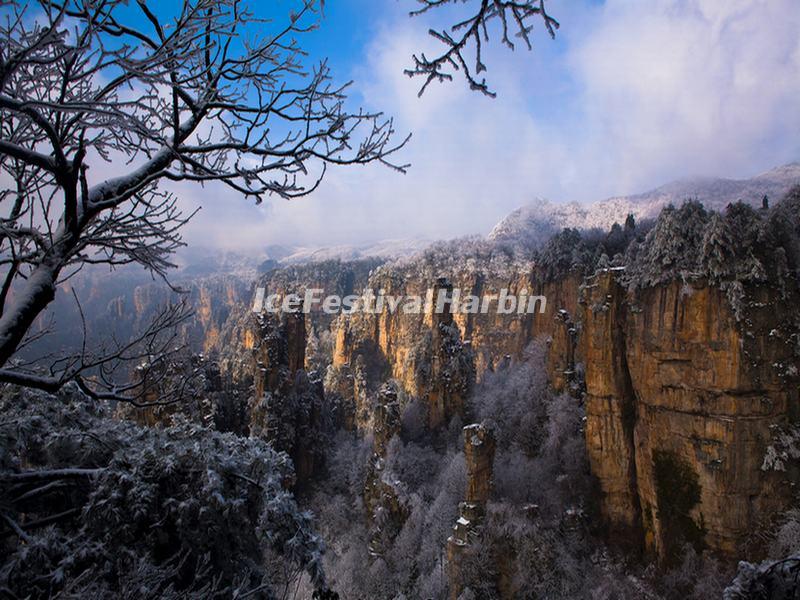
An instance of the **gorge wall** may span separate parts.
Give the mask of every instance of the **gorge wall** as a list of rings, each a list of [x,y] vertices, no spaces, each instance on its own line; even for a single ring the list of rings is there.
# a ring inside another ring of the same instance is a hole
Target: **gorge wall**
[[[582,294],[582,328],[579,352],[586,366],[586,438],[592,468],[602,487],[602,512],[614,533],[641,534],[645,547],[665,559],[678,552],[680,541],[694,542],[729,555],[743,553],[754,532],[763,529],[771,517],[788,505],[792,497],[791,475],[762,470],[766,448],[772,443],[776,428],[785,427],[796,415],[798,399],[797,357],[796,298],[782,297],[772,289],[754,289],[745,320],[738,322],[723,291],[703,283],[663,285],[634,294],[625,292],[611,272],[607,271],[590,279]]]
[[[501,289],[547,298],[542,312],[503,314],[493,310],[485,314],[408,314],[401,310],[333,316],[314,310],[306,317],[304,340],[293,339],[287,356],[324,376],[326,399],[337,403],[345,427],[373,431],[381,426],[381,388],[392,379],[402,398],[416,397],[427,402],[429,423],[435,427],[457,414],[470,423],[464,403],[473,385],[489,370],[520,355],[533,340],[545,340],[549,347],[548,369],[551,385],[585,400],[587,446],[593,475],[598,480],[600,509],[609,537],[667,560],[687,541],[734,557],[750,554],[753,535],[790,503],[797,472],[762,470],[765,453],[779,431],[794,421],[798,412],[798,372],[800,348],[796,292],[783,293],[768,286],[748,288],[746,311],[737,317],[725,292],[702,281],[666,283],[632,292],[619,282],[623,269],[602,269],[588,279],[576,273],[550,278],[532,263],[506,257],[474,264],[437,258],[398,263],[333,263],[276,271],[261,278],[268,293],[301,292],[312,287],[344,295],[368,288],[396,295],[425,295],[428,289],[452,288],[477,296],[497,294]],[[264,328],[250,310],[252,286],[237,280],[223,279],[195,284],[191,299],[199,308],[186,333],[197,349],[216,355],[224,374],[238,380],[250,378],[260,390],[272,389],[274,405],[278,385],[265,379]],[[163,298],[141,289],[134,294],[135,319],[145,316]],[[287,372],[292,375],[302,366],[286,360]],[[314,460],[308,460],[299,471],[311,471]]]
[[[330,325],[334,340],[326,390],[354,406],[354,427],[372,428],[375,391],[387,380],[396,380],[406,395],[426,400],[430,416],[460,414],[471,381],[502,361],[518,356],[531,341],[544,338],[549,346],[549,376],[555,388],[580,390],[581,373],[585,376],[586,438],[592,471],[599,483],[601,512],[610,537],[668,560],[687,542],[732,556],[752,550],[753,534],[790,503],[795,473],[762,471],[763,458],[778,428],[787,427],[798,411],[797,298],[767,288],[750,290],[747,315],[738,321],[724,291],[699,281],[689,284],[671,283],[631,293],[617,281],[622,270],[606,269],[585,280],[576,274],[548,281],[531,265],[518,265],[517,269],[471,272],[450,271],[445,281],[428,272],[394,266],[376,269],[368,279],[369,288],[395,294],[417,294],[446,285],[477,295],[497,293],[502,287],[548,298],[543,314],[452,314],[442,324],[441,315],[393,313],[341,315]],[[455,326],[452,339],[442,340],[442,327]]]

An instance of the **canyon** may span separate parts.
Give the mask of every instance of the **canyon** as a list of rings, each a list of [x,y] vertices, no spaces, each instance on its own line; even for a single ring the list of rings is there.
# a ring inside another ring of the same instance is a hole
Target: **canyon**
[[[494,268],[447,269],[447,265],[413,262],[403,265],[329,263],[263,276],[259,283],[271,293],[301,292],[308,286],[350,293],[364,287],[400,294],[424,294],[426,290],[453,286],[476,295],[525,290],[548,299],[543,313],[503,314],[361,313],[334,316],[310,311],[301,327],[283,324],[277,336],[249,308],[246,294],[236,294],[224,285],[197,284],[198,316],[203,351],[218,358],[223,371],[235,378],[254,378],[257,398],[288,384],[299,370],[318,371],[324,365],[324,397],[342,407],[346,427],[374,434],[385,448],[386,406],[381,389],[390,380],[408,397],[423,399],[428,409],[428,426],[435,431],[457,414],[468,420],[464,401],[475,382],[505,361],[515,360],[533,340],[546,340],[549,379],[555,390],[572,390],[578,402],[585,401],[586,420],[585,435],[592,473],[599,483],[601,514],[610,538],[667,561],[681,539],[735,558],[753,552],[753,533],[762,530],[791,503],[797,472],[762,470],[765,454],[777,431],[788,427],[797,414],[799,382],[797,293],[783,297],[767,287],[751,289],[746,321],[738,321],[724,292],[706,282],[671,283],[631,292],[619,280],[624,268],[608,268],[586,277],[573,273],[550,281],[532,263],[496,258]],[[311,473],[301,450],[288,446],[301,475]],[[308,333],[326,338],[325,347],[310,347]],[[276,376],[275,363],[287,372]]]
[[[470,451],[475,440],[493,449],[491,430],[474,421],[468,400],[486,375],[518,360],[532,343],[545,343],[548,383],[555,391],[569,393],[585,412],[584,435],[592,478],[596,481],[598,520],[594,525],[612,543],[669,565],[679,558],[685,543],[731,560],[765,556],[761,536],[792,503],[800,473],[790,460],[773,469],[764,458],[798,418],[800,389],[800,297],[796,278],[743,280],[736,293],[705,273],[687,273],[633,285],[631,269],[620,256],[590,259],[591,268],[580,267],[581,258],[554,268],[543,256],[509,247],[508,223],[492,234],[503,239],[465,240],[436,244],[413,256],[399,259],[368,258],[267,266],[261,273],[209,275],[187,278],[188,297],[196,312],[181,333],[192,349],[213,360],[222,380],[234,383],[249,403],[238,432],[263,436],[292,457],[299,491],[326,459],[320,445],[307,443],[321,427],[322,405],[327,405],[338,426],[374,440],[364,499],[368,515],[387,514],[397,523],[408,517],[389,482],[382,477],[383,459],[409,401],[419,400],[425,408],[425,423],[433,437],[457,416],[465,428],[468,486],[447,552],[455,561],[491,494],[492,452]],[[328,294],[349,295],[369,288],[393,295],[424,295],[430,290],[485,296],[505,291],[546,297],[542,312],[489,313],[384,311],[331,315],[314,306],[309,312],[270,317],[253,313],[251,306],[257,286],[281,295],[317,288]],[[109,300],[89,294],[98,316],[90,326],[134,329],[170,297],[169,289],[143,282]],[[640,234],[624,230],[630,244],[643,244],[652,224]],[[781,218],[763,210],[751,217],[767,225]],[[381,541],[375,537],[370,546],[379,553]]]
[[[586,439],[592,470],[601,488],[601,510],[611,536],[667,559],[675,540],[696,539],[706,547],[734,557],[743,554],[751,533],[763,529],[771,518],[789,505],[797,474],[763,471],[762,462],[776,428],[786,427],[798,412],[797,325],[785,318],[795,312],[796,296],[778,301],[766,290],[756,290],[755,311],[746,325],[738,324],[723,292],[699,282],[687,290],[675,283],[630,295],[616,279],[614,270],[605,270],[585,280],[575,276],[556,281],[541,281],[534,269],[510,276],[451,274],[453,285],[486,293],[526,286],[549,299],[545,313],[527,315],[453,315],[459,338],[472,350],[473,366],[463,359],[461,344],[446,344],[435,334],[443,328],[435,315],[363,315],[339,319],[333,326],[335,337],[331,373],[346,371],[350,388],[335,387],[361,416],[361,427],[371,427],[366,393],[391,377],[411,396],[426,398],[432,428],[462,409],[472,367],[476,376],[519,354],[536,337],[547,339],[550,383],[557,389],[565,389],[583,373],[586,405]],[[388,285],[389,274],[379,270],[369,281],[377,287]],[[435,286],[435,281],[416,280],[410,285]]]

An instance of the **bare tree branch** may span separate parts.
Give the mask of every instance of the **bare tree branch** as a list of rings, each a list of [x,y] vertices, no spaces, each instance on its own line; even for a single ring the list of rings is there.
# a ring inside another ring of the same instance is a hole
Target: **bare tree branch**
[[[85,319],[80,304],[78,308],[83,325],[83,342],[77,353],[38,361],[26,366],[16,362],[12,367],[0,369],[0,382],[37,389],[53,394],[72,381],[84,394],[97,400],[123,402],[139,408],[170,405],[194,399],[194,382],[200,374],[188,361],[188,351],[180,336],[180,327],[194,314],[185,298],[179,302],[167,305],[158,312],[141,333],[126,341],[106,340],[94,348],[88,349]],[[44,362],[48,362],[47,371],[42,368]]]
[[[467,4],[475,8],[468,17],[458,21],[447,29],[438,30],[430,29],[428,33],[445,47],[444,53],[428,59],[424,54],[412,55],[414,66],[404,71],[410,77],[423,77],[424,81],[419,92],[420,97],[432,81],[453,81],[452,71],[461,71],[471,90],[477,91],[494,98],[495,93],[490,90],[484,78],[478,79],[479,75],[487,70],[482,58],[483,44],[489,42],[489,28],[492,22],[499,22],[501,42],[512,51],[516,47],[511,38],[515,37],[523,41],[528,49],[532,50],[531,33],[533,29],[531,21],[540,17],[551,39],[555,37],[555,32],[560,23],[546,12],[544,0],[416,0],[422,6],[410,14],[414,17],[448,5]]]
[[[186,0],[169,9],[148,0],[40,0],[36,2],[6,1],[0,24],[0,342],[0,379],[50,389],[72,379],[97,397],[133,400],[109,377],[111,362],[139,356],[125,345],[110,349],[110,354],[91,353],[61,358],[44,374],[23,370],[12,360],[35,320],[54,298],[58,284],[88,264],[140,264],[157,276],[167,277],[173,252],[183,244],[179,229],[193,216],[182,212],[177,198],[162,188],[164,181],[216,182],[258,202],[271,195],[290,200],[315,191],[329,166],[381,163],[403,172],[407,166],[392,159],[408,138],[398,140],[392,121],[379,114],[347,109],[347,85],[335,85],[325,61],[309,69],[299,40],[317,26],[320,7],[317,0],[302,0],[301,8],[281,24],[258,19],[242,0]],[[149,355],[163,361],[167,355],[150,349]],[[145,348],[155,342],[139,339]]]

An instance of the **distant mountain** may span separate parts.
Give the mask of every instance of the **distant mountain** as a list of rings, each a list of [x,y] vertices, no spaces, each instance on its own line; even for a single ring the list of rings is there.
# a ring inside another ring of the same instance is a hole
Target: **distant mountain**
[[[277,260],[282,265],[297,264],[335,259],[346,260],[355,260],[367,258],[375,258],[390,259],[410,256],[426,248],[431,244],[431,240],[413,238],[383,240],[378,242],[361,244],[324,247],[296,247],[289,253]]]
[[[616,222],[623,223],[630,212],[638,219],[655,217],[664,206],[671,203],[679,206],[685,199],[697,199],[707,207],[719,210],[731,203],[740,200],[759,207],[765,194],[772,202],[778,201],[793,185],[800,184],[800,162],[794,162],[771,170],[749,179],[740,180],[704,177],[693,177],[672,182],[648,192],[624,197],[615,197],[589,204],[570,203],[566,204],[556,204],[544,199],[539,199],[512,212],[495,226],[489,234],[489,238],[496,241],[518,242],[535,246],[545,241],[555,233],[567,227],[582,229],[600,228],[607,229]]]
[[[364,243],[330,246],[317,246],[269,245],[260,253],[246,254],[220,251],[208,248],[183,248],[177,259],[179,269],[176,274],[179,278],[186,278],[219,274],[233,274],[243,276],[251,276],[277,267],[332,260],[351,261],[370,258],[377,258],[387,260],[411,256],[430,246],[431,240],[416,238],[403,238]]]

